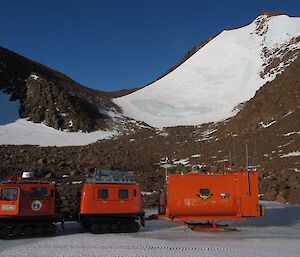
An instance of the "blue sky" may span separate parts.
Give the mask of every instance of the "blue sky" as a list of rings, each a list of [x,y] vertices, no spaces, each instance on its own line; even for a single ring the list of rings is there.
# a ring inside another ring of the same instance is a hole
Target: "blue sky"
[[[188,50],[202,41],[218,33],[223,30],[248,24],[257,16],[264,11],[278,11],[294,16],[300,16],[300,0],[253,0],[249,1],[219,0],[202,1],[198,0],[150,0],[90,0],[82,1],[76,0],[44,1],[30,0],[24,1],[10,0],[1,2],[0,29],[0,45],[64,73],[83,85],[101,90],[108,91],[142,86],[152,81],[173,65],[177,63]]]

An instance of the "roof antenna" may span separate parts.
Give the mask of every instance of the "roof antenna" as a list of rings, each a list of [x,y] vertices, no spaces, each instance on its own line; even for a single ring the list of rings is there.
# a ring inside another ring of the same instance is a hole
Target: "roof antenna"
[[[168,177],[168,168],[169,167],[165,166],[165,189],[167,187]],[[167,157],[165,157],[166,163],[167,164],[169,160],[169,158]]]
[[[258,134],[259,127],[257,127],[255,134],[254,143],[253,152],[252,167],[254,169],[256,169],[255,166],[256,149]]]
[[[249,167],[249,163],[248,150],[248,145],[247,142],[245,146],[246,158],[246,169],[247,171]]]
[[[232,169],[232,154],[230,150],[229,152],[229,166],[230,172]]]
[[[232,147],[232,154],[230,151],[231,162],[231,166],[235,166],[236,162],[236,150],[234,136],[231,136],[231,139],[232,143],[231,141]]]
[[[249,192],[247,192],[249,196],[251,195],[251,191],[250,178],[250,174],[249,163],[248,150],[248,146],[247,142],[245,146],[246,148],[246,163],[247,179],[247,191]]]

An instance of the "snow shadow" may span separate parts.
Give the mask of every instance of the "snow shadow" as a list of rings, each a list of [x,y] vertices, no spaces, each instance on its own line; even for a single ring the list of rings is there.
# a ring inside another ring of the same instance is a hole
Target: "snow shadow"
[[[65,222],[63,230],[59,222],[57,225],[57,236],[61,236],[68,235],[83,233],[91,233],[89,232],[84,230],[78,222],[74,221],[68,221],[70,222]],[[178,227],[179,225],[171,222],[165,221],[158,221],[154,220],[156,221],[146,221],[145,227],[140,226],[140,231],[138,232],[148,232],[164,230]],[[121,233],[121,234],[125,234],[124,233]],[[126,234],[128,234],[129,233],[125,233]]]
[[[143,228],[141,228],[141,232],[150,232],[155,231],[166,230],[171,228],[182,227],[182,225],[174,223],[169,221],[158,220],[155,220],[151,221],[146,221],[145,223],[145,227]]]
[[[84,230],[78,222],[74,221],[68,221],[70,222],[65,222],[64,227],[64,229],[63,230],[60,223],[57,224],[57,236],[60,236],[69,235],[82,233],[86,232]]]
[[[0,92],[0,125],[4,125],[15,122],[17,120],[20,118],[19,114],[20,102],[18,101],[10,101],[10,95]]]
[[[300,224],[300,206],[286,206],[282,207],[272,208],[267,208],[266,215],[267,216],[263,217],[250,218],[243,222],[235,222],[234,225],[241,227],[260,227],[281,226],[291,226],[298,223]]]

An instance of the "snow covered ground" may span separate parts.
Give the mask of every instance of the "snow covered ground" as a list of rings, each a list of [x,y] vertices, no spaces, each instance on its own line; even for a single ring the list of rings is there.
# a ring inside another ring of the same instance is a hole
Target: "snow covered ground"
[[[25,119],[19,119],[14,122],[4,125],[0,125],[0,144],[24,145],[25,144],[44,146],[65,146],[86,145],[97,141],[98,140],[109,138],[114,136],[119,133],[116,131],[97,131],[88,133],[78,132],[68,132],[57,130],[53,128],[46,126],[42,124],[37,124],[30,122]]]
[[[63,146],[84,145],[92,143],[102,139],[111,138],[119,133],[116,131],[98,131],[89,133],[75,132],[67,132],[54,129],[55,128],[48,127],[42,124],[38,124],[30,122],[25,119],[20,119],[18,113],[20,105],[19,101],[10,101],[9,95],[0,92],[0,145],[6,144],[21,145],[26,144],[44,146]]]
[[[88,233],[83,233],[77,223],[71,222],[67,223],[65,232],[59,229],[58,236],[50,238],[28,239],[9,241],[0,241],[0,257],[77,257],[81,256],[88,257],[104,256],[123,257],[184,257],[188,256],[223,257],[300,257],[300,206],[291,206],[267,202],[267,217],[262,217],[251,219],[243,223],[236,223],[234,224],[240,231],[211,233],[207,232],[194,232],[184,227],[163,221],[150,221],[146,223],[146,228],[142,228],[140,232],[131,234],[119,234],[95,235]]]
[[[232,30],[225,30],[214,38],[185,62],[169,74],[148,86],[128,95],[113,100],[121,107],[125,115],[137,120],[143,121],[154,127],[165,127],[183,125],[196,125],[209,122],[217,122],[237,114],[239,104],[249,100],[254,96],[256,91],[268,81],[272,80],[296,58],[292,57],[285,62],[283,58],[280,64],[264,74],[265,67],[276,57],[282,59],[281,50],[285,49],[292,50],[300,49],[300,43],[292,40],[300,35],[300,19],[283,15],[272,17],[262,15],[247,26]]]

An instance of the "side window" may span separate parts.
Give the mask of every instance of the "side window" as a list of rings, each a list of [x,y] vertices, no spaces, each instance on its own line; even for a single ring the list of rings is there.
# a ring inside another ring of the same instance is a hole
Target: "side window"
[[[100,189],[98,192],[98,198],[102,200],[105,200],[109,198],[109,193],[108,189]]]
[[[47,198],[48,196],[48,188],[44,188],[36,187],[31,189],[31,199],[34,200],[42,200]]]
[[[120,189],[118,195],[119,195],[119,199],[128,199],[128,189]]]
[[[1,191],[0,195],[0,199],[6,201],[13,201],[17,200],[18,196],[18,189],[14,188],[3,188]]]

